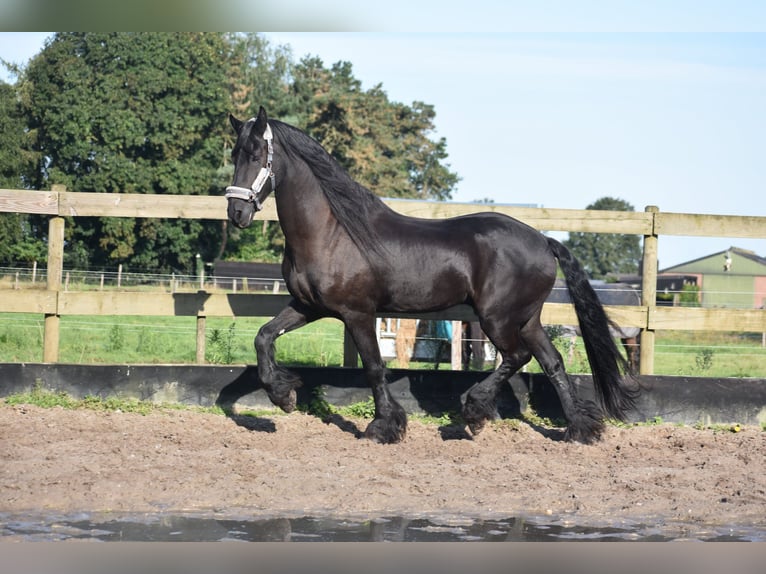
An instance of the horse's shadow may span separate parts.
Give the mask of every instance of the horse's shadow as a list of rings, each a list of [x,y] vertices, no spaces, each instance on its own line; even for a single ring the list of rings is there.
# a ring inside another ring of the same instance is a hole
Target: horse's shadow
[[[276,432],[276,426],[272,420],[264,417],[237,413],[236,404],[244,397],[253,393],[261,387],[257,375],[257,371],[252,368],[245,368],[239,376],[220,390],[215,402],[215,406],[219,407],[227,417],[239,426],[248,430],[258,432],[272,433]]]
[[[232,412],[227,412],[226,415],[230,419],[238,426],[254,432],[272,433],[276,433],[276,427],[274,423],[271,419],[258,416],[254,416],[249,414],[239,415]]]
[[[327,424],[332,424],[339,428],[342,431],[352,435],[353,436],[358,439],[366,438],[365,437],[364,431],[359,428],[354,422],[349,420],[338,414],[333,414],[328,417],[321,419]]]
[[[472,435],[467,431],[464,423],[460,422],[453,422],[449,424],[439,426],[438,431],[443,441],[460,440],[473,440]]]
[[[275,433],[277,429],[273,420],[267,415],[241,414],[242,410],[258,411],[275,409],[262,386],[255,367],[246,367],[235,379],[220,390],[215,403],[235,424],[250,431],[262,433]],[[441,388],[434,387],[435,382],[427,381],[432,377],[424,373],[408,373],[410,380],[406,383],[419,410],[437,416],[442,416],[444,412],[460,413],[462,405],[462,395],[470,386],[475,378],[456,372],[452,378],[456,382],[447,384],[441,379]],[[529,389],[529,382],[518,377],[499,396],[496,415],[499,419],[519,418],[545,437],[555,441],[564,440],[564,429],[541,426],[523,416],[528,399],[525,395]],[[353,421],[333,412],[317,412],[310,407],[316,399],[317,384],[304,383],[297,391],[297,403],[299,409],[318,418],[328,425],[332,425],[358,439],[366,437],[364,431]],[[462,440],[473,440],[473,436],[467,429],[460,415],[455,415],[447,422],[439,426],[438,431],[443,441]],[[541,414],[556,418],[560,413],[560,406],[549,411],[545,408]],[[435,401],[435,394],[442,395]]]
[[[222,388],[217,397],[215,403],[236,425],[253,432],[276,433],[276,426],[271,418],[250,413],[242,414],[238,412],[237,405],[243,398],[253,394],[253,397],[243,405],[244,409],[258,410],[275,408],[264,391],[257,374],[257,367],[248,367],[233,381]],[[364,432],[353,422],[336,413],[323,416],[315,415],[327,424],[335,425],[341,430],[357,438],[364,438]],[[313,396],[313,390],[304,386],[297,389],[297,402],[300,409],[313,414],[305,405],[310,405]]]

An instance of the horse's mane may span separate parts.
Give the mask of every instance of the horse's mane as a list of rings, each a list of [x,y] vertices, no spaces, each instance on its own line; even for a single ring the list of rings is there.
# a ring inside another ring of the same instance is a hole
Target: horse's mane
[[[274,120],[269,120],[272,129],[286,153],[304,161],[317,179],[333,214],[365,257],[369,260],[371,255],[382,255],[387,251],[380,238],[369,223],[374,214],[389,208],[372,192],[354,180],[350,176],[328,152],[315,140],[300,130],[286,123]]]

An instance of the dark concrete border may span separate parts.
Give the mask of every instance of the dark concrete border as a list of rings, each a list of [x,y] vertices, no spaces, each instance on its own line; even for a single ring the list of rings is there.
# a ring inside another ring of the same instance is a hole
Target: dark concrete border
[[[255,366],[142,365],[98,365],[19,363],[0,363],[0,396],[29,391],[36,385],[48,390],[63,391],[76,398],[88,396],[131,398],[162,403],[249,408],[263,408],[272,406],[259,383]],[[766,422],[766,379],[720,379],[655,376],[642,376],[640,381],[645,390],[630,420],[637,422],[659,417],[666,422],[717,424],[736,422],[743,424],[761,424]],[[391,391],[408,412],[436,414],[460,410],[460,395],[487,373],[472,371],[391,370],[389,377]],[[366,400],[371,396],[361,369],[296,367],[304,382],[298,397],[299,403],[309,403],[319,388],[328,403],[340,406]],[[498,406],[499,416],[506,417],[516,416],[531,404],[541,415],[556,418],[561,416],[559,401],[547,378],[542,375],[521,374],[514,377],[501,395]],[[588,390],[592,384],[589,376],[575,375],[574,383]]]

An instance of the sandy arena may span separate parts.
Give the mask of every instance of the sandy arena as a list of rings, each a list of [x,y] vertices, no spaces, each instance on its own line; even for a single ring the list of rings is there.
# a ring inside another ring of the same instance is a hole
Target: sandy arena
[[[0,496],[3,511],[11,515],[89,513],[244,513],[252,517],[330,515],[334,516],[455,515],[474,517],[549,515],[593,523],[636,519],[766,526],[766,432],[756,427],[743,427],[740,432],[663,425],[626,428],[608,427],[602,442],[592,447],[560,441],[564,431],[508,421],[492,424],[472,440],[457,431],[411,420],[406,440],[397,445],[379,445],[358,437],[367,421],[338,418],[329,423],[303,413],[233,418],[190,411],[159,411],[145,416],[131,413],[0,405]]]

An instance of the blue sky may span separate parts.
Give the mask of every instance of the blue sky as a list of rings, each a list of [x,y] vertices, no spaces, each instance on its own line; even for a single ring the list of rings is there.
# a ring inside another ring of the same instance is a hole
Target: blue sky
[[[456,202],[490,198],[497,203],[533,204],[553,208],[581,209],[605,195],[623,199],[639,210],[656,204],[662,211],[766,216],[766,105],[766,33],[421,33],[368,32],[364,33],[266,33],[266,37],[275,45],[290,44],[296,59],[308,54],[319,56],[327,66],[339,60],[350,61],[365,90],[380,83],[391,100],[407,103],[422,101],[436,107],[436,137],[446,137],[451,168],[462,178],[453,197]],[[766,257],[766,240],[727,238],[681,238],[662,236],[658,244],[661,269],[736,245]],[[0,33],[0,58],[22,64],[41,49],[46,34]]]

